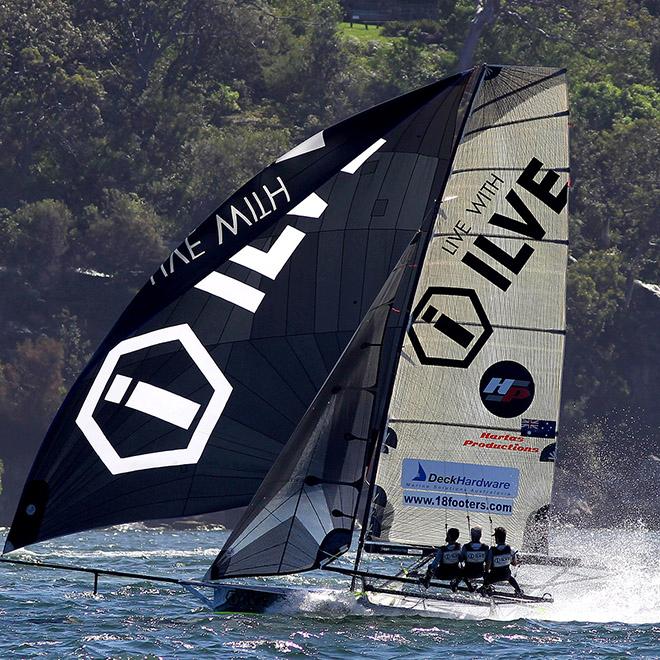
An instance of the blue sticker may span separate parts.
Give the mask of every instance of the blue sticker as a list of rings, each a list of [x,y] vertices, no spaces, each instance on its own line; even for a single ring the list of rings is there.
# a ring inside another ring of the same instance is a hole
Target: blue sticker
[[[403,460],[401,484],[404,489],[427,490],[468,494],[488,495],[513,498],[517,496],[519,484],[519,470],[515,468],[428,460],[407,458]]]

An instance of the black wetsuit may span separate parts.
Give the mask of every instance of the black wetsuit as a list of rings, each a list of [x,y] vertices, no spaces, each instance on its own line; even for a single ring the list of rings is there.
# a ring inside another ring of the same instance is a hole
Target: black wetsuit
[[[520,588],[516,580],[511,574],[510,567],[514,553],[509,545],[499,544],[497,546],[493,546],[489,549],[488,556],[488,560],[490,567],[488,574],[484,578],[484,586],[500,582],[506,581],[514,588],[516,592],[520,592]]]

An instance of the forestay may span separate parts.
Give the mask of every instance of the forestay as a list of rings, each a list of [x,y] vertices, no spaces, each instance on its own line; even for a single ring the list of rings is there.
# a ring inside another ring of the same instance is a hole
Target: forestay
[[[445,180],[456,137],[457,118],[469,75],[456,75],[382,104],[312,136],[254,177],[218,208],[172,252],[130,304],[72,388],[42,444],[21,497],[5,550],[80,530],[131,521],[197,514],[247,505],[308,408],[404,250],[435,205],[440,182]]]
[[[565,75],[557,70],[490,66],[476,97],[453,166],[414,300],[411,325],[400,357],[390,410],[389,430],[378,469],[369,538],[396,543],[437,545],[443,542],[446,526],[459,527],[466,542],[468,525],[480,524],[487,532],[500,524],[507,528],[512,546],[542,549],[543,521],[551,495],[565,331],[565,278],[567,255],[568,114]]]

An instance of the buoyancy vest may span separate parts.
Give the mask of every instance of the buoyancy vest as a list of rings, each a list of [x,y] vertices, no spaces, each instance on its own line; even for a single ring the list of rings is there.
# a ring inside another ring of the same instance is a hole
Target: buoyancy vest
[[[441,564],[445,566],[454,566],[458,565],[460,559],[461,551],[461,547],[457,542],[452,544],[448,544],[441,546],[440,550],[442,551],[441,560]]]
[[[506,577],[510,576],[510,567],[514,553],[509,545],[499,544],[499,545],[491,547],[491,565],[490,574],[495,577],[499,576]]]
[[[466,574],[475,576],[476,575],[481,575],[484,570],[484,566],[489,548],[484,544],[480,542],[474,542],[463,545],[461,552],[465,561],[465,565],[464,569]]]
[[[496,546],[491,547],[492,561],[492,568],[497,569],[503,569],[509,567],[512,561],[513,555],[510,545],[501,544]]]

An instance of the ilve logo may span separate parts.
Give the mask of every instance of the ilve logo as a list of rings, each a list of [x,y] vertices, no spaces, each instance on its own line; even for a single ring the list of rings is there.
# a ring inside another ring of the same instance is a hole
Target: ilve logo
[[[183,324],[164,328],[124,340],[115,346],[107,355],[91,387],[76,419],[76,423],[93,449],[110,472],[115,475],[147,469],[193,464],[198,462],[232,392],[232,387],[188,324]],[[179,342],[212,390],[212,395],[204,407],[185,397],[142,381],[138,380],[126,403],[121,404],[133,380],[115,371],[122,356],[170,342]],[[111,442],[112,434],[103,429],[103,422],[95,418],[95,410],[102,399],[111,403],[124,406],[169,423],[190,432],[186,446],[182,448],[136,454],[129,456],[121,456]]]

